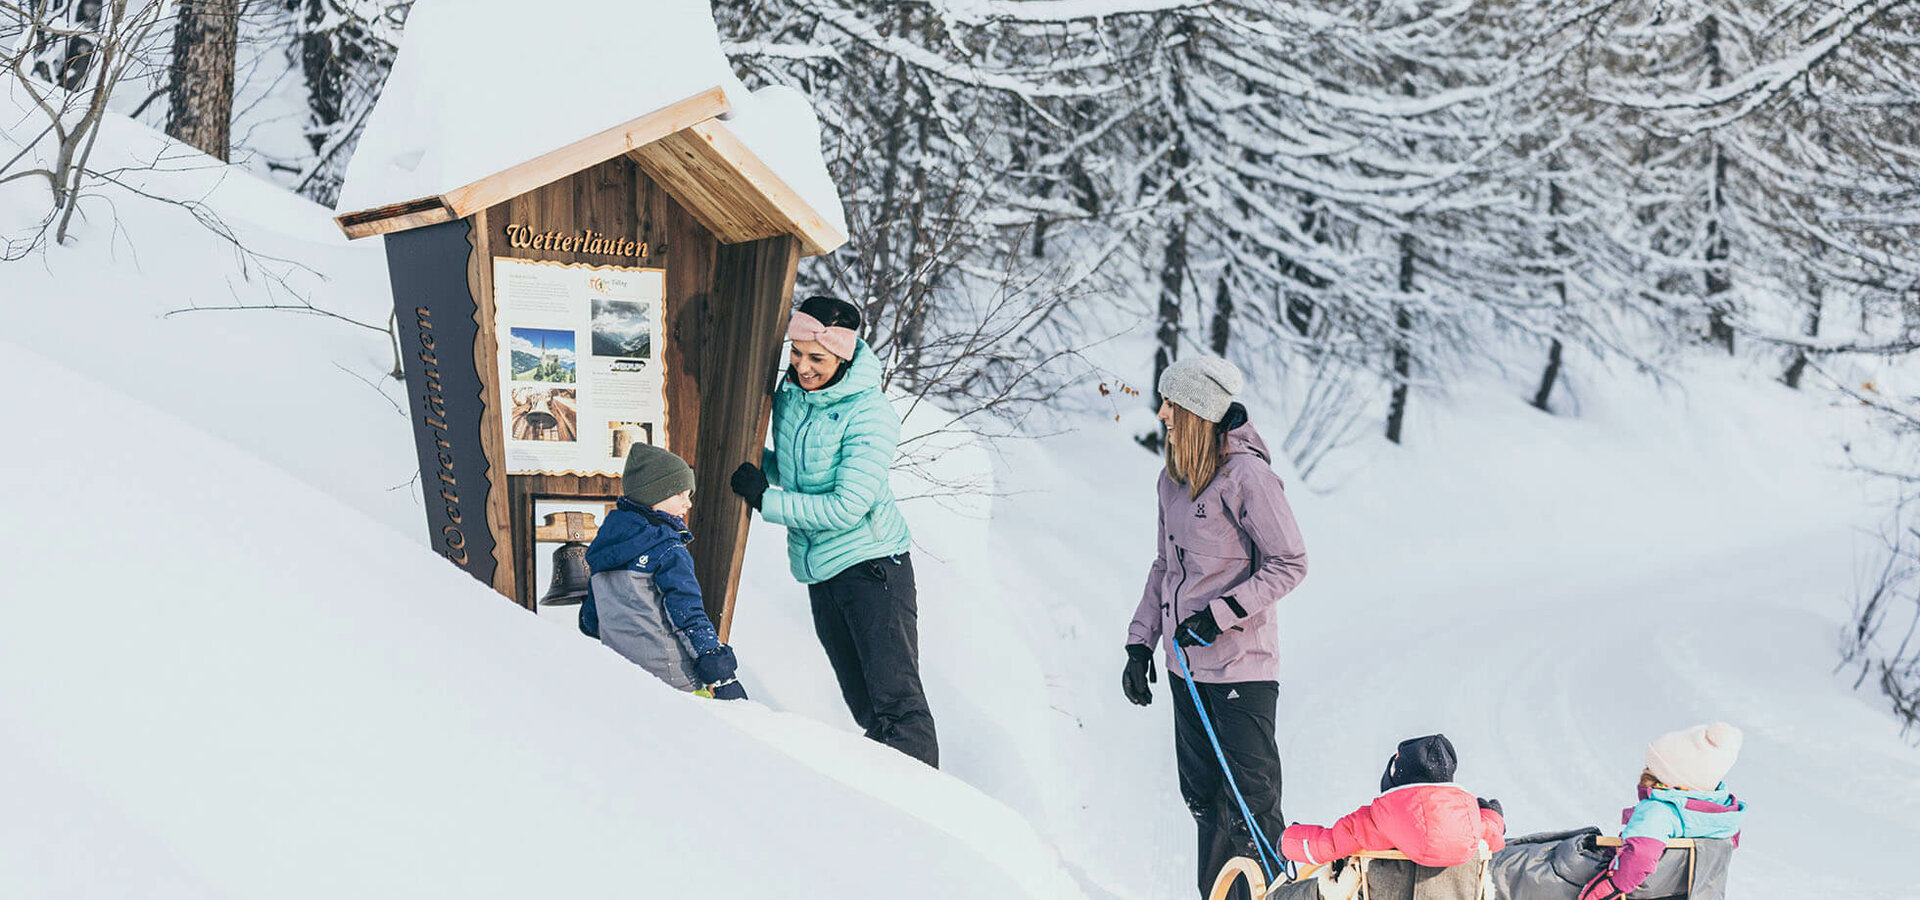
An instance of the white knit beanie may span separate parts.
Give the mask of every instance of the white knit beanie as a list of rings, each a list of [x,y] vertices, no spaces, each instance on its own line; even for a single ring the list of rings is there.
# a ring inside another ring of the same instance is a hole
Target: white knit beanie
[[[1218,423],[1226,414],[1234,398],[1243,387],[1243,376],[1239,369],[1225,359],[1208,355],[1177,360],[1164,370],[1158,383],[1158,392],[1162,397],[1210,422]]]
[[[1684,790],[1711,791],[1718,788],[1735,762],[1743,740],[1742,732],[1730,723],[1719,722],[1668,733],[1649,744],[1645,754],[1645,765],[1662,783]]]

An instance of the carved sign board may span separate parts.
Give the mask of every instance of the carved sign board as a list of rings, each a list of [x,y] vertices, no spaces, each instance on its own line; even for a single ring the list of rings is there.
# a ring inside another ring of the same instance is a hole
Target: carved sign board
[[[485,444],[485,384],[475,361],[483,344],[477,316],[479,310],[468,280],[471,226],[466,219],[390,234],[386,236],[390,275],[401,342],[406,355],[405,374],[432,548],[483,582],[495,584],[498,548],[489,509],[495,487]]]
[[[667,319],[665,269],[582,265],[499,257],[492,259],[499,383],[504,387],[506,409],[503,418],[507,470],[511,474],[620,475],[627,452],[635,442],[667,447],[665,347],[660,323]]]

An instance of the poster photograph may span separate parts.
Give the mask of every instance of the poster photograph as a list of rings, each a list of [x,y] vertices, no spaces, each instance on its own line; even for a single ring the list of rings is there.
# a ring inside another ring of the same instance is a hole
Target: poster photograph
[[[591,303],[592,356],[647,360],[651,357],[652,331],[648,317],[649,304],[596,299]]]
[[[576,395],[575,389],[515,385],[511,392],[511,418],[509,429],[511,437],[516,440],[556,442],[573,442],[578,441]]]
[[[576,381],[575,373],[574,332],[561,330],[526,328],[511,328],[510,333],[511,341],[510,364],[511,380],[556,383],[572,383]]]
[[[636,443],[663,444],[666,439],[664,368],[656,354],[664,310],[664,269],[563,264],[510,258],[494,259],[495,329],[499,347],[499,368],[509,410],[504,417],[508,473],[620,474],[627,450]]]
[[[637,422],[616,422],[608,422],[611,439],[611,455],[613,459],[624,460],[634,444],[654,445],[651,423]]]

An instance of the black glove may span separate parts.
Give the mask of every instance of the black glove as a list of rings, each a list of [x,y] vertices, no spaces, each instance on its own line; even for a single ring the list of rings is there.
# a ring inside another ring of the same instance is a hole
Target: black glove
[[[1123,676],[1123,691],[1129,701],[1136,705],[1145,706],[1152,702],[1152,692],[1149,685],[1157,681],[1157,673],[1153,664],[1151,647],[1143,644],[1127,644],[1126,649],[1129,658]]]
[[[693,660],[696,678],[704,685],[713,685],[734,679],[737,667],[737,660],[730,646],[723,644]]]
[[[755,510],[761,510],[764,494],[769,486],[768,479],[759,467],[751,463],[743,463],[731,474],[730,485],[733,492],[740,496]]]
[[[1220,636],[1221,631],[1209,609],[1202,609],[1181,622],[1176,629],[1175,642],[1182,646],[1209,645]]]
[[[1496,799],[1492,799],[1476,798],[1478,805],[1481,809],[1489,809],[1499,815],[1504,819],[1504,813],[1500,802]]]
[[[714,697],[723,700],[747,700],[748,696],[743,687],[736,679],[713,686],[711,690]]]

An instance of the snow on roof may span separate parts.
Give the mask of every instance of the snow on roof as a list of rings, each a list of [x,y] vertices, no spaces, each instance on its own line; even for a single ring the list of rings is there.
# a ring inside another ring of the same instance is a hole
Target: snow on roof
[[[766,89],[750,95],[728,65],[706,0],[651,0],[642,6],[621,0],[564,0],[543,6],[537,16],[517,0],[420,0],[412,8],[391,74],[349,164],[339,204],[340,211],[364,210],[443,194],[718,86],[735,109],[725,123],[830,224],[845,232],[844,212],[819,154],[818,126],[806,97],[789,89]]]
[[[842,203],[821,154],[820,126],[809,97],[795,88],[775,85],[756,90],[745,100],[734,99],[734,110],[722,117],[729,130],[842,236],[849,234]]]

